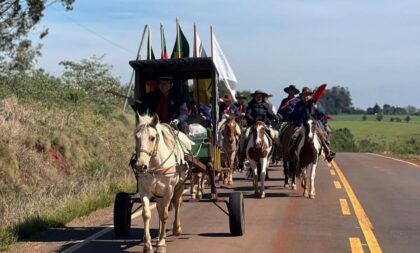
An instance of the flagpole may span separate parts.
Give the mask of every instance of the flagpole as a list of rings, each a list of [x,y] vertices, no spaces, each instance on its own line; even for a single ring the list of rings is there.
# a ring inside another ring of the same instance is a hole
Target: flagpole
[[[140,53],[143,45],[144,39],[148,25],[145,25],[141,38],[137,53],[136,57],[136,61],[137,60],[141,59]],[[131,92],[131,85],[132,87],[135,72],[133,68],[133,70],[130,79],[127,93],[127,97],[129,97]],[[128,101],[128,99],[125,99],[123,110],[125,111]]]
[[[213,26],[210,26],[211,40],[211,57],[214,61],[214,46],[213,35],[214,37],[213,32]]]
[[[148,27],[148,59],[146,60],[150,60],[152,59],[151,50],[152,46],[151,41],[151,29],[149,25]]]
[[[164,52],[163,47],[163,25],[164,24],[160,23],[160,29],[161,45],[161,59],[163,59]]]
[[[196,26],[195,22],[193,27],[194,33],[194,57],[198,57],[198,50],[197,35]]]
[[[179,23],[179,19],[180,18],[176,17],[176,22],[177,36],[178,54],[178,58],[181,58],[180,41],[180,34]]]

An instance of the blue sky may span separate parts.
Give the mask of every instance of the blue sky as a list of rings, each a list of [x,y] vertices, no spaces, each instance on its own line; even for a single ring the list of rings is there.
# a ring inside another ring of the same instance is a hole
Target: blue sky
[[[58,76],[63,70],[57,63],[63,60],[77,61],[95,55],[105,55],[104,62],[113,65],[113,73],[124,82],[128,82],[132,71],[127,61],[134,59],[145,23],[151,25],[155,55],[160,55],[159,24],[164,23],[168,49],[171,53],[175,37],[175,17],[180,17],[181,26],[191,45],[193,44],[193,24],[197,23],[199,34],[208,53],[210,51],[209,26],[214,25],[216,36],[238,79],[241,89],[263,89],[275,95],[272,100],[276,107],[284,95],[283,88],[293,82],[299,89],[306,85],[312,88],[326,82],[330,87],[338,85],[350,88],[354,106],[364,108],[376,104],[409,105],[420,106],[420,0],[371,0],[367,1],[357,0],[263,0],[259,1],[237,0],[186,0],[182,1],[166,0],[76,0],[73,11],[67,13],[58,3],[48,7],[42,22],[35,33],[49,26],[49,34],[44,40],[43,54],[37,65]]]

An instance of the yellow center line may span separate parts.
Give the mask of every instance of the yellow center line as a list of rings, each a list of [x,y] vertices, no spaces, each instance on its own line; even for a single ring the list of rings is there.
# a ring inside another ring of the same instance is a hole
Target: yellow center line
[[[329,167],[332,167],[331,163],[327,163],[328,168]]]
[[[336,174],[336,172],[332,169],[331,168],[330,173],[331,175],[335,176]]]
[[[356,237],[350,237],[349,239],[351,248],[351,252],[354,253],[364,253],[364,251],[362,247],[360,239]]]
[[[343,215],[351,215],[349,207],[346,199],[339,199],[341,208]]]
[[[339,181],[334,181],[335,188],[338,189],[342,189],[342,187]]]
[[[381,253],[382,251],[376,238],[372,230],[373,227],[366,214],[362,206],[358,200],[349,183],[342,172],[338,165],[333,161],[332,163],[334,168],[335,168],[340,179],[349,197],[360,226],[362,231],[364,235],[370,251],[372,253]]]

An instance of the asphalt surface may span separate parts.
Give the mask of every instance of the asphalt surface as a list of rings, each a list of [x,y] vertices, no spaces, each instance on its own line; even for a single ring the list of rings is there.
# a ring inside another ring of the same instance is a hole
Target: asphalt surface
[[[246,226],[244,235],[235,237],[230,235],[226,203],[222,201],[215,203],[209,201],[189,202],[189,195],[185,194],[181,213],[183,234],[178,237],[172,236],[172,232],[168,231],[167,252],[213,252],[325,252],[420,252],[420,168],[409,164],[367,154],[347,153],[340,153],[332,165],[321,162],[318,167],[316,177],[316,199],[302,197],[302,188],[295,191],[283,188],[284,180],[281,167],[270,167],[270,180],[266,182],[266,199],[258,199],[253,196],[252,182],[246,178],[245,173],[235,173],[233,186],[218,186],[220,200],[227,199],[231,191],[242,191],[245,198],[245,218]],[[131,235],[126,238],[116,238],[111,227],[93,240],[89,239],[82,244],[78,242],[69,243],[61,248],[64,252],[142,252],[143,223],[140,215],[133,220]],[[156,209],[152,210],[151,232],[155,246],[158,233],[158,222]],[[171,213],[169,228],[172,228],[173,213]],[[89,235],[102,230],[95,228]],[[113,225],[111,221],[103,226]]]

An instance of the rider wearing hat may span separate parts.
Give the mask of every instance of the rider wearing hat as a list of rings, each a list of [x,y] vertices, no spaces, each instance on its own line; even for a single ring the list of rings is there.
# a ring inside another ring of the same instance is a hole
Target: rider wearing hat
[[[162,76],[158,78],[159,88],[148,93],[144,98],[142,104],[138,103],[132,99],[129,102],[133,109],[135,111],[142,115],[146,113],[150,115],[157,114],[161,122],[171,124],[171,125],[180,127],[185,132],[188,128],[186,121],[188,117],[188,112],[185,100],[182,96],[173,89],[173,78],[168,76]]]
[[[321,121],[327,116],[321,111],[312,97],[313,93],[311,89],[305,86],[300,94],[300,99],[297,99],[296,102],[291,104],[292,109],[292,113],[287,116],[293,124],[295,128],[294,133],[292,137],[293,140],[291,150],[296,146],[296,141],[300,133],[299,129],[301,124],[305,121],[305,119],[312,115],[319,121]],[[321,131],[323,130],[318,127],[317,132],[320,139],[326,155],[326,159],[330,162],[335,156],[335,152],[331,150],[329,141]]]
[[[223,121],[222,120],[227,118],[232,115],[234,115],[236,119],[237,123],[239,121],[240,117],[240,113],[237,107],[232,103],[233,101],[233,99],[231,95],[226,94],[222,99],[222,101],[219,108],[219,121]]]
[[[294,101],[296,98],[295,94],[299,94],[299,90],[293,84],[288,87],[284,88],[284,93],[285,91],[288,95],[288,97],[287,97],[282,100],[277,112],[277,114],[281,116],[284,121],[288,121],[287,117],[288,113],[287,109],[290,107],[285,107],[286,103],[290,103]]]
[[[260,90],[256,90],[255,92],[251,94],[252,100],[248,104],[245,115],[246,122],[248,126],[254,125],[257,121],[261,121],[268,125],[270,125],[273,121],[277,120],[276,114],[273,112],[273,108],[272,104],[268,100],[269,94]]]

